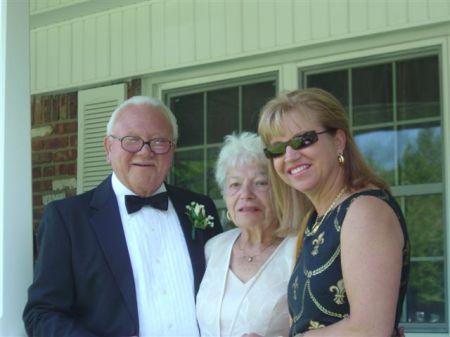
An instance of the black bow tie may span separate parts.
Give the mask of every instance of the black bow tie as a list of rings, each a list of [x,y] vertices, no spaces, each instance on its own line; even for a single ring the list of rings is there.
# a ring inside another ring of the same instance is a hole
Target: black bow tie
[[[134,195],[125,195],[125,201],[126,207],[129,214],[139,211],[142,207],[147,205],[160,210],[168,210],[168,196],[167,192],[163,192],[149,197],[142,197]]]

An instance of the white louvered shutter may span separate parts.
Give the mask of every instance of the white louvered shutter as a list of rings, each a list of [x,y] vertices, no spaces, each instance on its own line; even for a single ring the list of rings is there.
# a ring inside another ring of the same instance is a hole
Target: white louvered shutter
[[[120,84],[81,91],[78,92],[78,147],[77,170],[77,193],[81,193],[94,187],[100,183],[111,171],[110,165],[106,160],[103,143],[106,132],[106,126],[111,114],[117,106],[125,100],[126,96],[126,84]]]

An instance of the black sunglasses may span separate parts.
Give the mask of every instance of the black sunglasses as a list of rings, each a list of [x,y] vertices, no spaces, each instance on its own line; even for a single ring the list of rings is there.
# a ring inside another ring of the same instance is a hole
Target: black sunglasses
[[[271,145],[264,149],[264,153],[267,158],[271,159],[279,157],[285,154],[287,146],[290,146],[292,149],[297,150],[305,148],[317,142],[318,140],[318,135],[321,134],[326,133],[330,131],[328,128],[324,130],[319,132],[313,131],[308,131],[300,135],[295,136],[286,142],[281,142]]]

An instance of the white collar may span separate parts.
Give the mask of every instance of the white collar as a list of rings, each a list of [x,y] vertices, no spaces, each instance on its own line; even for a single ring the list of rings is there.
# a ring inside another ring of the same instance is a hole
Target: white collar
[[[121,196],[130,195],[135,195],[137,194],[133,192],[121,182],[115,173],[113,171],[111,180],[112,184],[112,187],[117,197]],[[164,183],[162,183],[160,187],[151,195],[154,195],[162,192],[166,192],[167,190]]]

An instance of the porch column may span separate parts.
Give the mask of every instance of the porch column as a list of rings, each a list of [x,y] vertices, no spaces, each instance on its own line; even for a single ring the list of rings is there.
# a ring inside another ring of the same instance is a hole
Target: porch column
[[[28,0],[0,0],[0,7],[0,336],[24,336],[25,334],[21,317],[27,294],[27,289],[32,279],[32,191],[30,98],[29,83],[30,69],[29,54],[29,7]]]

